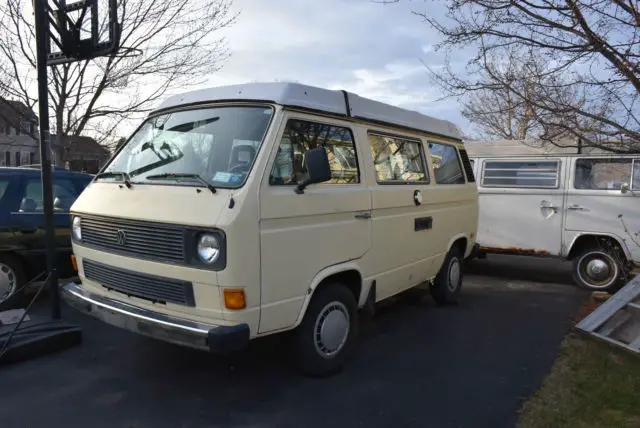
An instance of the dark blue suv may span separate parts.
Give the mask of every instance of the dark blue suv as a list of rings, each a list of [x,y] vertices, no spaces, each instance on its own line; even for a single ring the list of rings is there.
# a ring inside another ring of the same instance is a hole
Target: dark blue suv
[[[20,167],[16,168],[0,167],[0,311],[4,308],[3,302],[18,290],[27,282],[42,272],[46,270],[46,258],[43,201],[40,170],[33,167]],[[58,253],[58,269],[60,277],[70,277],[75,275],[71,260],[71,243],[70,239],[71,221],[69,211],[72,204],[93,178],[92,175],[55,168],[52,170],[56,245]]]

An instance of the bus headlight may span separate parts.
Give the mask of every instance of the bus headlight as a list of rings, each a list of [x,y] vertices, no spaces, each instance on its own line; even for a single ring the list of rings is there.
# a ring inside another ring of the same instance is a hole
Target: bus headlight
[[[75,241],[81,241],[82,237],[81,226],[81,218],[79,217],[74,217],[72,221],[72,236]]]
[[[215,263],[218,259],[220,255],[221,249],[220,241],[215,235],[206,233],[200,236],[198,240],[197,247],[197,252],[199,257],[202,262],[208,265]]]

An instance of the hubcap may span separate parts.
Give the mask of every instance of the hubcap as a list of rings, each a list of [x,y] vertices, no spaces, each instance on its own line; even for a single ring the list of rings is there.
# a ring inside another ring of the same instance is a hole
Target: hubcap
[[[315,338],[314,343],[319,354],[325,358],[329,358],[337,354],[342,348],[346,342],[349,333],[350,325],[350,318],[347,308],[340,302],[331,302],[324,307],[320,313],[316,321],[314,330]]]
[[[597,281],[601,281],[607,278],[610,274],[611,269],[608,264],[604,261],[600,259],[593,259],[587,263],[586,270],[586,274],[591,278]]]
[[[454,257],[451,261],[449,268],[449,276],[448,287],[450,291],[455,292],[459,285],[461,274],[460,264],[458,259]]]
[[[7,265],[0,263],[0,303],[4,302],[6,299],[14,293],[17,286],[17,279],[14,271]]]
[[[577,273],[583,281],[591,287],[596,288],[605,288],[610,286],[615,280],[618,274],[618,266],[611,256],[607,254],[599,252],[593,252],[584,255],[580,261]]]

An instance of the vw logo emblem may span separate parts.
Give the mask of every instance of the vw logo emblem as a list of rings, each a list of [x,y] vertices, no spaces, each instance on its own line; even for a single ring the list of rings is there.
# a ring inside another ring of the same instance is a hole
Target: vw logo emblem
[[[124,230],[117,230],[116,236],[116,240],[119,245],[124,246],[126,243],[126,238],[127,240],[126,234]]]

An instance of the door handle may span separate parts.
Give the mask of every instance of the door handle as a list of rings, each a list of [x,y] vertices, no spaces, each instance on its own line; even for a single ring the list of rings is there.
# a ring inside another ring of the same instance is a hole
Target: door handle
[[[356,214],[355,213],[355,218],[358,219],[370,219],[371,217],[371,212],[370,212],[366,211],[368,212],[364,212]]]
[[[559,210],[558,209],[558,207],[547,201],[542,201],[540,205],[541,208],[545,208],[554,210],[555,211]]]
[[[574,210],[583,211],[587,209],[578,205],[571,205],[566,208],[570,210]]]

